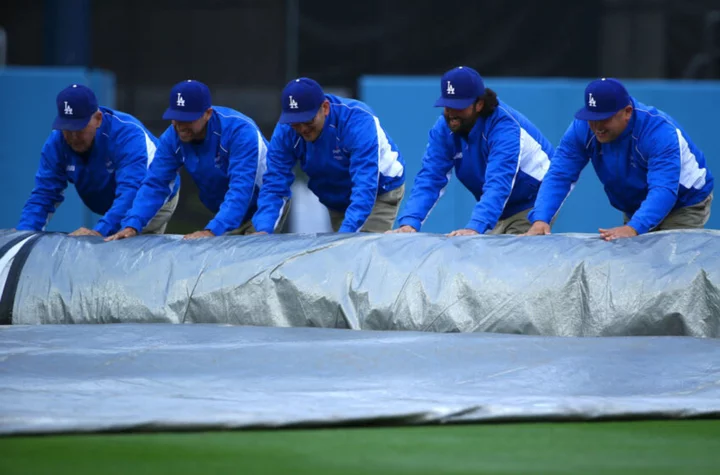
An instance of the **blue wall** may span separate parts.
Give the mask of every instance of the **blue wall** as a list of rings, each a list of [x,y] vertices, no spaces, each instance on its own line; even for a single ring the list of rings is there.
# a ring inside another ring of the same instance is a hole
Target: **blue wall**
[[[420,166],[427,139],[427,133],[442,110],[431,106],[440,94],[439,77],[399,77],[365,76],[359,82],[360,98],[374,109],[384,127],[400,149],[405,158],[407,166],[408,192]],[[676,119],[705,154],[709,167],[716,178],[720,178],[720,122],[717,118],[717,111],[720,106],[720,82],[662,81],[629,81],[624,81],[630,93],[640,101],[665,111]],[[486,86],[496,91],[501,99],[527,116],[556,147],[572,119],[575,111],[581,107],[586,80],[496,78],[485,78]],[[591,165],[588,165],[581,175],[581,179],[561,210],[553,232],[597,232],[598,227],[612,227],[622,224],[622,214],[611,207]],[[454,177],[446,192],[423,227],[424,231],[442,233],[462,227],[467,223],[475,202],[473,197]],[[707,227],[720,229],[720,209],[711,216]]]
[[[29,196],[34,184],[34,178],[40,159],[40,151],[51,130],[51,124],[56,114],[55,99],[58,92],[72,83],[85,84],[94,90],[101,105],[115,107],[115,77],[109,73],[78,68],[0,67],[0,160],[3,172],[0,176],[0,199],[3,205],[0,211],[0,228],[11,228],[17,225],[23,205]],[[82,204],[71,183],[65,193],[65,200],[48,225],[47,231],[72,231],[83,225],[92,227],[99,217],[93,214]]]

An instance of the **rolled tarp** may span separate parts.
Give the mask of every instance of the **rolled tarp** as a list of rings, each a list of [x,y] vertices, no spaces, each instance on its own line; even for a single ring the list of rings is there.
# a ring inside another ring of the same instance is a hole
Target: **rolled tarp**
[[[0,269],[3,273],[0,324],[137,323],[213,323],[285,327],[321,327],[372,330],[408,330],[432,332],[488,332],[559,336],[685,335],[701,337],[720,337],[720,231],[702,230],[655,233],[606,243],[594,235],[504,236],[447,237],[433,234],[294,234],[263,236],[232,236],[183,241],[179,235],[145,236],[107,243],[96,237],[69,237],[65,234],[0,231]]]

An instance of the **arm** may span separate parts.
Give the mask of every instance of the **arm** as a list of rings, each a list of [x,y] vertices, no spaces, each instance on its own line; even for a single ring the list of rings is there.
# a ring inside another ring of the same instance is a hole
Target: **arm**
[[[35,186],[23,208],[17,230],[25,230],[38,231],[43,230],[52,215],[64,199],[63,193],[67,186],[67,177],[60,161],[61,147],[61,139],[58,132],[53,132],[43,146],[39,168],[35,177]]]
[[[292,135],[289,127],[278,124],[273,134],[266,157],[267,163],[267,170],[263,176],[263,182],[258,199],[258,209],[252,220],[257,232],[273,233],[277,222],[282,214],[282,210],[291,196],[291,186],[294,180],[293,167],[296,161],[293,151]]]
[[[373,116],[365,112],[354,113],[350,118],[351,122],[346,138],[347,147],[350,152],[350,173],[352,184],[352,188],[350,196],[350,203],[345,212],[345,217],[338,232],[356,232],[360,230],[372,212],[377,196],[379,177],[379,144],[377,130],[378,124]]]
[[[172,130],[168,129],[161,138],[160,143],[153,159],[147,171],[145,178],[136,195],[131,207],[126,216],[122,221],[120,228],[133,228],[139,234],[164,204],[171,192],[171,188],[175,181],[177,172],[182,165],[181,161],[175,156],[174,144],[172,140]]]
[[[422,166],[414,181],[412,192],[405,205],[403,213],[398,222],[400,227],[409,226],[419,231],[423,223],[444,192],[451,176],[450,172],[454,165],[451,148],[446,139],[450,131],[444,127],[444,119],[440,118],[430,131],[425,153],[422,159]]]
[[[587,136],[587,125],[576,120],[567,129],[551,160],[550,167],[541,184],[535,201],[535,205],[529,216],[530,222],[543,222],[549,224],[557,213],[570,192],[572,186],[579,178],[581,172],[589,160],[584,141]]]
[[[640,146],[644,155],[648,157],[648,194],[638,210],[633,215],[627,225],[631,227],[639,234],[646,233],[658,225],[670,212],[676,203],[681,170],[680,142],[677,130],[669,123],[662,121],[655,127],[644,134]]]
[[[482,234],[496,225],[511,194],[520,164],[521,138],[521,129],[519,124],[510,117],[503,117],[493,128],[488,137],[489,153],[482,196],[474,208],[470,221],[465,227]]]
[[[103,236],[107,236],[118,231],[122,220],[130,209],[147,172],[147,167],[149,160],[155,154],[155,146],[141,129],[132,126],[126,136],[119,138],[120,142],[116,145],[118,150],[117,159],[117,165],[115,178],[116,182],[115,198],[111,207],[99,221],[94,229]]]
[[[242,220],[248,209],[253,196],[258,163],[262,155],[266,153],[265,141],[260,132],[253,127],[249,127],[235,129],[231,138],[228,161],[229,188],[217,214],[205,228],[217,236],[237,228],[242,224]]]

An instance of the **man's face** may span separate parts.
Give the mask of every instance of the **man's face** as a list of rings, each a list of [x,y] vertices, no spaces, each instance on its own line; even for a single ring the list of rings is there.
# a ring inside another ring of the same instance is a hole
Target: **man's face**
[[[87,152],[93,145],[97,129],[99,128],[102,123],[102,112],[96,111],[91,118],[87,125],[83,129],[75,131],[63,130],[62,132],[64,139],[74,152],[79,153]]]
[[[212,114],[212,109],[208,109],[202,116],[194,121],[187,122],[172,120],[172,124],[180,140],[185,143],[201,140],[204,140],[206,131],[206,126]]]
[[[445,107],[444,110],[444,116],[449,128],[453,133],[468,134],[472,129],[484,104],[484,100],[478,100],[470,106],[464,109],[456,109]]]
[[[326,118],[329,113],[330,106],[329,105],[329,101],[325,100],[312,120],[302,123],[293,123],[289,125],[306,141],[313,142],[319,137],[323,129]]]
[[[620,136],[627,126],[632,116],[633,107],[629,105],[609,118],[601,121],[589,121],[590,128],[595,135],[598,142],[603,143],[611,142]]]

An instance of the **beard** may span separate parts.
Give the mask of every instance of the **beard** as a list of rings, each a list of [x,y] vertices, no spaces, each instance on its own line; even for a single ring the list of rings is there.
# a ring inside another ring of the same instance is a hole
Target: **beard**
[[[478,114],[473,114],[473,116],[469,118],[463,118],[456,116],[445,114],[444,116],[447,124],[453,133],[468,135],[474,126],[478,118]]]

